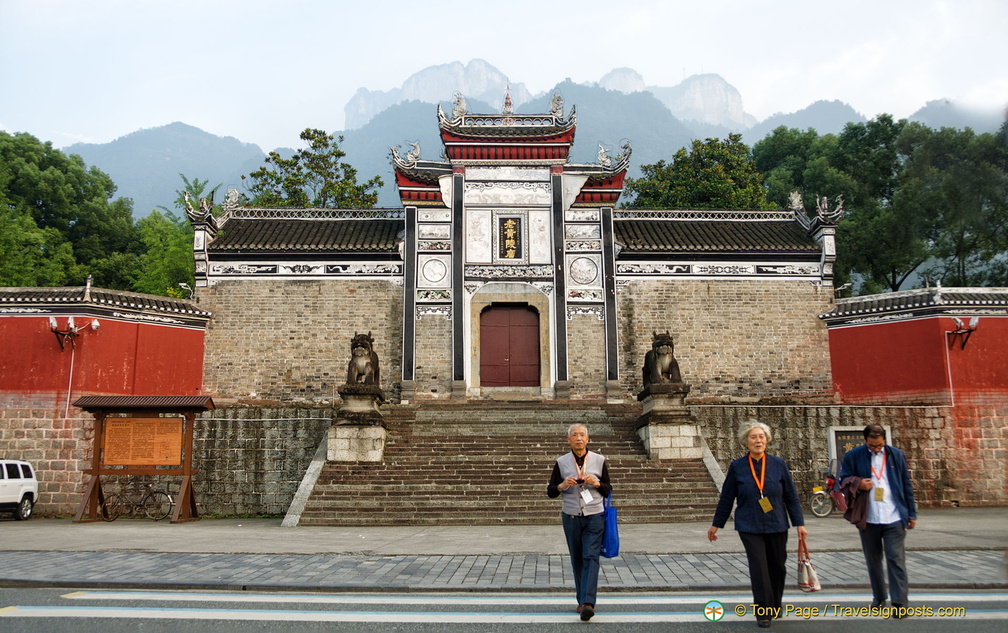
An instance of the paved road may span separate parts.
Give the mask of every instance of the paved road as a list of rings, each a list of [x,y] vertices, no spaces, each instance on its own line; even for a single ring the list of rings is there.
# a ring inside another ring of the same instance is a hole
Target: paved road
[[[555,630],[582,625],[574,611],[571,596],[558,594],[458,593],[403,594],[394,592],[342,594],[310,593],[119,591],[85,590],[62,593],[52,590],[0,589],[0,628],[6,631],[92,631],[175,630],[186,628],[223,633],[256,630],[315,631],[347,630],[452,631],[469,630],[523,632]],[[591,626],[623,631],[710,631],[710,620],[731,628],[751,630],[753,619],[748,595],[722,592],[684,594],[638,593],[600,596],[599,611]],[[919,593],[913,631],[987,631],[1003,628],[1008,621],[1008,592],[971,592]],[[842,627],[886,632],[907,623],[864,611],[864,595],[834,591],[811,594],[786,595],[786,612],[773,628],[788,631],[830,631]]]
[[[209,519],[178,525],[137,520],[106,523],[74,524],[66,520],[33,520],[26,522],[0,521],[0,584],[7,586],[236,588],[344,591],[385,589],[408,591],[467,591],[480,590],[549,591],[572,585],[560,526],[417,527],[355,528],[281,527],[279,519]],[[726,529],[716,544],[707,542],[705,522],[673,524],[621,525],[622,556],[604,562],[599,586],[608,591],[657,591],[748,588],[748,578],[740,541]],[[908,564],[913,588],[1008,588],[1003,556],[1008,543],[1008,509],[938,509],[921,512],[917,528],[908,535]],[[867,584],[855,529],[839,517],[808,520],[814,562],[826,588],[859,589]]]

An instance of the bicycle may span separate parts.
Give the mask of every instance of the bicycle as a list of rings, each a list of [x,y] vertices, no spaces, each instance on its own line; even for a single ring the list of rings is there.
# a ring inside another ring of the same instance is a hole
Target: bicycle
[[[121,516],[139,516],[141,511],[146,517],[155,521],[161,521],[170,515],[174,503],[172,497],[165,491],[156,489],[153,484],[147,483],[140,487],[132,486],[121,492],[113,494],[106,502],[103,517],[108,522],[114,521]]]
[[[836,479],[836,471],[837,465],[835,460],[831,460],[829,468],[824,468],[820,470],[825,479],[825,486],[814,486],[812,495],[809,498],[809,507],[814,516],[822,518],[828,516],[836,509],[835,494],[837,494],[834,490]]]

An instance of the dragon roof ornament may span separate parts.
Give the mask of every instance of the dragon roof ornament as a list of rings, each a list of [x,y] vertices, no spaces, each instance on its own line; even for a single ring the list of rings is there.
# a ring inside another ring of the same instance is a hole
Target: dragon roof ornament
[[[843,203],[843,196],[839,195],[835,198],[836,204],[832,210],[827,196],[816,197],[816,215],[815,219],[810,218],[806,212],[802,196],[798,191],[792,191],[789,196],[788,208],[806,230],[811,230],[813,222],[815,220],[824,225],[837,225],[844,214]]]

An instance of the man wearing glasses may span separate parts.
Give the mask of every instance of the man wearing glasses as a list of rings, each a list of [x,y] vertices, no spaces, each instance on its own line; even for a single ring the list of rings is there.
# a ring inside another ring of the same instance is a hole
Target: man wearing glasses
[[[881,608],[885,606],[887,597],[886,576],[883,572],[882,557],[884,553],[888,575],[889,594],[895,617],[900,618],[908,614],[908,583],[905,560],[905,531],[916,527],[916,507],[905,454],[901,449],[886,445],[886,431],[880,424],[870,424],[863,429],[865,444],[848,451],[843,459],[842,470],[845,484],[849,476],[861,479],[856,486],[858,495],[867,495],[867,525],[859,531],[873,595],[871,607]]]

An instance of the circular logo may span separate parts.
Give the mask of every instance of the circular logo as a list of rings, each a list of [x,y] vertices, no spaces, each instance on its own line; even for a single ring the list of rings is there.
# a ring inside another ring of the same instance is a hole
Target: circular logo
[[[447,267],[441,260],[431,259],[422,266],[422,272],[425,279],[429,282],[434,283],[439,282],[445,278],[447,271]]]
[[[723,604],[715,600],[707,602],[704,608],[704,617],[709,621],[715,622],[720,620],[723,618],[725,613]]]
[[[596,280],[598,276],[598,266],[590,259],[581,256],[570,263],[570,274],[573,281],[581,285],[586,285],[590,284]]]

